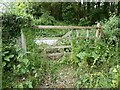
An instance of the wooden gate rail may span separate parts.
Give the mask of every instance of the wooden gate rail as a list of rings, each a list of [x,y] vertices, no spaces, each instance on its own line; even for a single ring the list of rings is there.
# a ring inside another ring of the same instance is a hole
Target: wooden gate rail
[[[38,25],[40,26],[33,26],[33,28],[46,29],[95,29],[99,27],[89,26],[42,26]]]
[[[87,34],[86,32],[87,35],[85,36],[89,37],[89,30],[92,29],[96,29],[96,38],[101,38],[103,32],[102,31],[100,23],[96,23],[98,24],[95,26],[50,26],[42,25],[44,26],[39,25],[37,26],[33,26],[33,28],[44,29],[69,29],[76,30],[77,34],[78,37],[78,33],[76,29],[87,29]]]

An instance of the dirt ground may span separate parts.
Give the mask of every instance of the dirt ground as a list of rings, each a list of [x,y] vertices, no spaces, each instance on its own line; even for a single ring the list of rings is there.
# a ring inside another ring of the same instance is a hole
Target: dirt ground
[[[55,77],[56,77],[54,81],[51,81],[50,76],[48,75],[45,77],[44,82],[38,87],[41,88],[74,88],[75,83],[77,79],[75,76],[75,71],[73,67],[66,65],[62,66],[57,68],[57,72],[55,73]]]

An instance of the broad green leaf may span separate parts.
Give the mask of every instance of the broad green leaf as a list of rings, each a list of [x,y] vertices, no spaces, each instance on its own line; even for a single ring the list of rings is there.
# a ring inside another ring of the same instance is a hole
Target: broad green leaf
[[[33,88],[32,84],[33,83],[29,81],[28,87],[31,88]]]
[[[2,62],[2,66],[3,68],[6,64],[6,62]]]
[[[13,55],[9,55],[9,58],[13,58],[15,56]]]
[[[2,53],[2,56],[6,56],[4,55],[10,52],[9,51],[6,51]]]
[[[26,83],[28,86],[28,88],[33,88],[32,83],[31,81],[27,81]]]
[[[22,57],[23,59],[24,54],[23,53],[19,53],[18,57],[17,58],[17,59],[21,60]]]
[[[7,56],[4,58],[6,61],[10,61],[9,56]]]
[[[12,64],[10,62],[7,66],[7,67],[11,67]]]
[[[117,72],[116,67],[115,69],[114,67],[113,72]]]
[[[37,73],[36,72],[35,77],[37,77]]]
[[[18,88],[24,88],[22,83],[21,82],[18,86]]]
[[[20,69],[22,73],[25,73],[25,69],[22,68]]]
[[[77,57],[81,58],[82,59],[83,59],[88,55],[84,52],[79,52],[81,53],[77,54]]]
[[[98,56],[95,52],[92,52],[92,58],[93,56],[95,60],[96,58],[97,60]]]
[[[20,63],[19,65],[17,65],[18,68],[22,68],[21,67]]]
[[[28,59],[23,59],[23,62],[26,64],[28,64],[29,59],[28,61]]]
[[[14,57],[14,55],[8,55],[10,56],[6,56],[5,59],[6,61],[10,61],[11,60],[9,59]]]

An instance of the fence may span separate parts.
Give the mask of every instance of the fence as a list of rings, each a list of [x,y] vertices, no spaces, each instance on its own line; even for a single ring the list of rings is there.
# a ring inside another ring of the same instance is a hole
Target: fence
[[[80,37],[79,36],[78,30],[82,29],[86,29],[86,38],[89,38],[89,31],[91,29],[96,29],[96,33],[95,36],[97,39],[101,38],[103,32],[102,31],[100,23],[96,23],[98,24],[95,26],[39,26],[41,25],[37,26],[33,26],[33,28],[44,29],[73,29],[67,33],[62,37],[60,38],[66,38],[64,37],[70,36],[70,35],[74,30],[76,33],[76,37]],[[62,52],[60,53],[56,53],[48,54],[48,56],[62,56],[60,55],[64,53]],[[68,47],[66,48],[70,48],[70,46],[55,46],[53,47],[48,47],[51,48],[55,48],[53,49],[57,48],[61,48],[60,49]],[[72,46],[72,43],[71,44]],[[45,52],[46,52],[46,51],[45,50]],[[89,29],[89,30],[88,30],[88,29]]]

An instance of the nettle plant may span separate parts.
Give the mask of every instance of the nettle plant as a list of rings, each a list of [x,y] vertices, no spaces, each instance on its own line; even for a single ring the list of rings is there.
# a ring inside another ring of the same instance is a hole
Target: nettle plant
[[[90,88],[97,87],[117,87],[118,85],[117,80],[118,82],[118,75],[119,71],[118,69],[120,66],[118,64],[118,44],[116,41],[115,45],[110,44],[112,43],[106,43],[105,41],[99,40],[94,41],[94,47],[91,46],[93,43],[91,43],[87,41],[82,41],[82,43],[78,43],[80,46],[76,48],[76,46],[74,47],[73,52],[75,52],[73,56],[74,56],[73,59],[72,63],[76,64],[77,66],[77,74],[79,81],[78,79],[77,85],[80,87]]]
[[[3,55],[2,57],[3,61],[10,61],[10,58],[15,58],[17,60],[18,58],[14,55],[16,54],[20,53],[19,52],[15,50],[19,47],[16,47],[16,39],[20,36],[21,32],[21,28],[26,27],[29,25],[30,25],[30,17],[18,16],[14,14],[8,13],[4,13],[2,16],[2,38],[3,48],[2,46],[3,50],[2,48]],[[2,66],[5,66],[5,62],[4,65]],[[14,59],[13,60],[14,62]]]
[[[20,16],[15,14],[9,13],[3,13],[2,18],[2,45],[3,43],[2,48],[2,60],[3,76],[3,87],[12,87],[13,85],[13,84],[9,82],[14,82],[17,76],[20,77],[21,77],[28,72],[29,72],[28,66],[31,64],[27,61],[29,61],[26,56],[26,53],[19,47],[18,46],[16,43],[17,38],[19,37],[21,33],[21,29],[30,25],[31,20],[30,17]],[[10,76],[6,77],[7,74],[10,74]],[[14,77],[15,77],[15,78],[11,78]],[[12,73],[12,77],[11,75]]]
[[[98,87],[104,87],[108,88],[113,87],[113,88],[118,87],[118,83],[119,67],[120,67],[118,63],[119,59],[119,41],[117,25],[117,17],[113,16],[107,21],[106,21],[103,27],[105,33],[105,37],[102,39],[95,39],[94,41],[90,40],[81,40],[73,39],[73,56],[72,63],[76,65],[77,67],[77,71],[78,79],[79,79],[76,86],[79,87],[85,87],[89,88]],[[112,25],[114,27],[109,27]],[[109,32],[112,31],[111,33]],[[77,43],[75,42],[78,41]]]

